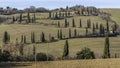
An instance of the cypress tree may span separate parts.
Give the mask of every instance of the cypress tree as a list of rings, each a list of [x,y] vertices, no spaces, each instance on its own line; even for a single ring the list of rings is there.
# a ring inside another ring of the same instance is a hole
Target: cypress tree
[[[51,13],[50,11],[49,14],[49,18],[52,18]]]
[[[72,26],[75,27],[75,22],[74,17],[72,21]]]
[[[60,30],[60,37],[58,38],[62,39],[62,30]]]
[[[58,20],[58,26],[60,29],[60,22]]]
[[[65,20],[65,29],[67,27],[68,23],[66,17]]]
[[[13,24],[15,21],[15,17],[13,15]]]
[[[34,44],[33,46],[33,53],[34,57],[36,53],[36,48]]]
[[[66,14],[68,14],[66,10],[65,15],[65,17],[69,16]]]
[[[80,29],[82,27],[82,23],[80,18]]]
[[[74,37],[77,37],[77,31],[78,30],[74,29]]]
[[[60,38],[60,34],[59,29],[57,34],[58,40]]]
[[[41,38],[41,42],[45,42],[46,40],[45,41],[45,36],[43,32],[42,31]]]
[[[101,23],[100,26],[100,34],[104,34],[105,33],[104,28],[104,27]]]
[[[63,56],[63,58],[68,57],[69,53],[69,47],[68,40],[66,40],[64,47],[63,54],[62,58]]]
[[[24,36],[24,40],[23,43],[26,44],[26,36]]]
[[[89,18],[87,21],[87,28],[91,28],[91,20]]]
[[[73,37],[71,35],[71,29],[69,27],[69,38]]]
[[[67,22],[67,27],[69,27],[69,22]]]
[[[103,58],[110,58],[110,48],[109,50],[110,46],[109,39],[108,34],[108,32],[105,39],[105,43],[104,52]]]
[[[93,22],[93,35],[95,32],[95,26]]]
[[[30,13],[28,11],[28,18],[27,16],[28,22],[29,24],[30,22]]]
[[[34,12],[34,16],[33,20],[34,18],[34,23],[36,23],[36,16]]]
[[[56,19],[58,19],[58,13],[56,11],[55,18]]]
[[[33,31],[31,34],[31,43],[35,43],[35,35]]]
[[[107,31],[109,34],[109,25],[108,20],[106,20]]]
[[[21,43],[24,43],[24,37],[25,36],[21,35]]]
[[[10,36],[6,30],[4,33],[3,39],[3,43],[5,43],[5,44],[9,42],[10,40]]]
[[[20,23],[22,23],[22,13],[20,13]]]

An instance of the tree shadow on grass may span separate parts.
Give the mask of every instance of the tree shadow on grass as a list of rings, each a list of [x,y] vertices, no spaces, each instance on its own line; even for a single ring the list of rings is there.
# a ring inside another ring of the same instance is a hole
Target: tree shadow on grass
[[[2,62],[4,63],[0,63],[0,68],[10,68],[21,67],[28,66],[32,66],[32,63],[28,62],[24,63],[26,62]]]

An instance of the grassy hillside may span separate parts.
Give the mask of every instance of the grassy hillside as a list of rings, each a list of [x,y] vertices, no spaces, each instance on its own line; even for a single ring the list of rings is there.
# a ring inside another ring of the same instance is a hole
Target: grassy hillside
[[[75,21],[77,28],[76,28],[79,34],[83,35],[84,33],[85,35],[85,30],[87,19],[91,19],[91,22],[92,24],[98,22],[98,24],[102,23],[102,24],[106,25],[106,21],[105,21],[100,18],[96,16],[74,16],[76,17],[69,18],[68,19],[69,24],[70,22],[70,27],[68,28],[59,28],[55,26],[57,25],[51,25],[49,24],[55,23],[53,24],[57,24],[58,21],[60,21],[60,25],[63,26],[64,26],[64,20],[56,20],[44,19],[40,19],[36,21],[39,23],[26,25],[16,24],[4,25],[0,25],[0,43],[2,46],[2,39],[4,31],[8,31],[10,33],[11,37],[11,42],[14,43],[16,42],[16,38],[18,38],[19,43],[21,40],[21,35],[26,35],[27,37],[27,42],[30,43],[31,41],[31,35],[30,37],[31,33],[31,32],[35,32],[36,40],[37,41],[41,40],[40,39],[40,35],[42,31],[43,33],[44,31],[46,39],[48,39],[49,35],[50,34],[55,37],[57,37],[57,31],[58,29],[62,29],[63,33],[67,38],[68,36],[68,29],[71,28],[72,28],[72,36],[73,34],[73,30],[76,29],[71,27],[72,23],[72,19],[74,18],[75,20]],[[84,47],[89,47],[91,50],[95,52],[96,56],[100,58],[102,56],[104,45],[104,38],[79,38],[77,39],[71,39],[69,40],[70,48],[70,56],[74,57],[78,51],[79,51]],[[62,40],[61,41],[50,43],[49,44],[49,46],[47,46],[48,44],[45,43],[41,44],[37,44],[37,52],[49,52],[49,54],[51,54],[57,58],[57,57],[61,57],[63,52],[63,46],[65,42],[66,41]],[[120,47],[119,49],[120,42],[119,44],[120,39],[119,39],[120,37],[116,37],[118,38],[110,38],[111,50],[112,55],[114,58],[114,54],[117,53],[119,56]],[[30,44],[31,46],[25,46],[25,50],[24,48],[26,54],[32,53],[31,50],[32,52],[32,45],[34,44]],[[37,13],[36,16],[38,18],[42,16],[47,16],[47,13]],[[79,26],[79,22],[80,18],[82,21],[82,26],[83,26],[82,28],[78,28]],[[90,29],[89,30],[90,34],[92,32],[92,28]],[[19,16],[19,14],[15,14],[14,16]],[[112,26],[111,22],[108,23],[110,23],[110,27]],[[50,49],[49,50],[49,51],[46,50]],[[26,15],[25,13],[24,15]],[[46,25],[47,23],[48,25]]]
[[[118,23],[120,26],[120,14],[119,16],[120,9],[118,8],[104,8],[106,9],[101,9],[101,11],[106,12],[111,14],[111,19],[112,19]]]

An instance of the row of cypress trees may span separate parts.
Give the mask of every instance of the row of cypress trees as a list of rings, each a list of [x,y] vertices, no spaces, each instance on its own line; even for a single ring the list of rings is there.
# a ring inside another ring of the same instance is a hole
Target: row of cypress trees
[[[3,39],[3,43],[7,44],[8,43],[10,42],[10,34],[7,33],[9,32],[5,31],[4,34]],[[26,36],[27,35],[21,35],[21,39],[20,43],[25,44],[27,43],[26,39],[27,41]],[[31,43],[36,43],[35,38],[35,33],[33,31],[31,34]],[[41,42],[46,42],[46,41],[45,37],[44,32],[42,32],[40,38]],[[16,43],[18,43],[18,38],[16,38]]]
[[[74,29],[73,31],[73,35],[75,36],[72,36],[72,32],[70,27],[68,30],[69,31],[68,34],[68,38],[73,38],[74,37],[74,38],[79,36],[79,33],[77,29]],[[9,35],[7,31],[5,31],[4,35],[3,42],[6,43],[10,41],[10,33]],[[65,39],[65,35],[63,35],[62,29],[59,29],[57,33],[57,38],[60,39]],[[36,43],[35,38],[35,33],[33,32],[31,32],[31,43]],[[43,33],[42,31],[41,36],[40,38],[41,42],[45,42],[46,41],[44,31]],[[21,43],[26,43],[26,36],[25,35],[21,35]],[[104,34],[105,33],[104,28],[101,23],[100,28],[100,34]],[[88,33],[88,28],[86,28],[86,35],[85,33],[86,37]],[[93,24],[94,29],[93,27],[93,33],[95,33],[95,28]],[[50,37],[50,39],[51,39],[51,38]]]
[[[55,12],[49,12],[49,17],[47,18],[54,19],[58,19],[66,17],[70,17],[71,13],[68,11],[62,12],[61,11],[57,12],[53,13]]]
[[[70,22],[66,19],[68,18],[65,18],[64,23],[64,27],[66,28],[70,26]],[[92,24],[91,26],[91,20],[89,18],[87,21],[87,28],[91,28]],[[72,20],[72,27],[77,27],[76,24],[74,17]],[[79,28],[82,28],[82,21],[83,20],[79,19]],[[58,28],[63,27],[63,25],[62,27],[60,21],[58,21],[57,26]],[[96,29],[98,29],[98,23],[96,23],[96,25],[94,23],[94,28],[96,26]]]
[[[27,24],[32,23],[36,23],[36,16],[34,12],[33,16],[30,16],[30,13],[28,11],[27,15],[27,19],[26,20],[23,18],[23,14],[21,12],[20,15],[18,18],[17,17],[16,19],[14,15],[12,19],[13,23],[16,21],[17,21],[17,18],[18,20],[21,25],[22,21],[26,21],[26,25]]]

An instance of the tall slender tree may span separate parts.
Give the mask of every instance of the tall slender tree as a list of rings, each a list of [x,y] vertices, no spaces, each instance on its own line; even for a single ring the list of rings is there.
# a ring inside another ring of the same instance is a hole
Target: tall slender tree
[[[24,34],[24,44],[26,44],[26,36]]]
[[[82,26],[82,22],[80,18],[80,29]]]
[[[60,29],[60,22],[58,20],[58,26]]]
[[[35,35],[33,31],[31,34],[31,43],[35,43]]]
[[[33,20],[34,18],[34,23],[36,23],[36,14],[34,12],[34,17]]]
[[[74,29],[74,37],[77,37],[77,31],[78,30]]]
[[[21,43],[24,43],[24,37],[25,36],[21,35]]]
[[[28,11],[28,15],[27,18],[29,24],[30,22],[30,13]]]
[[[41,38],[41,42],[45,42],[46,40],[45,41],[45,36],[43,32],[42,31]]]
[[[105,34],[104,27],[101,23],[100,25],[100,31],[99,29],[100,33],[101,34]]]
[[[110,58],[110,48],[109,50],[110,46],[109,39],[108,32],[106,35],[105,42],[104,53],[103,58]]]
[[[69,27],[69,38],[73,37],[71,35],[71,29]]]
[[[66,17],[65,20],[65,29],[67,27],[68,23]]]
[[[93,22],[93,35],[95,32],[95,26]]]
[[[106,20],[106,25],[107,31],[109,34],[109,25],[108,20]]]
[[[37,46],[33,45],[33,53],[34,57],[36,53],[36,47]]]
[[[60,36],[59,34],[60,37],[58,38],[63,39],[62,34],[62,30],[60,28]]]
[[[73,17],[72,24],[73,25],[71,26],[76,27],[75,25],[75,21]]]
[[[57,34],[58,40],[60,38],[60,34],[59,29]]]
[[[49,18],[52,18],[51,12],[49,12]]]
[[[13,15],[13,24],[15,21],[15,17]]]
[[[91,28],[91,20],[89,18],[87,21],[87,28]]]
[[[22,22],[22,13],[20,13],[20,20],[19,20],[21,24]]]
[[[64,47],[63,54],[62,58],[63,56],[63,58],[68,57],[69,53],[69,47],[68,40],[66,40]]]
[[[9,42],[10,40],[10,36],[6,30],[4,33],[3,39],[3,43],[5,43],[5,44]]]

